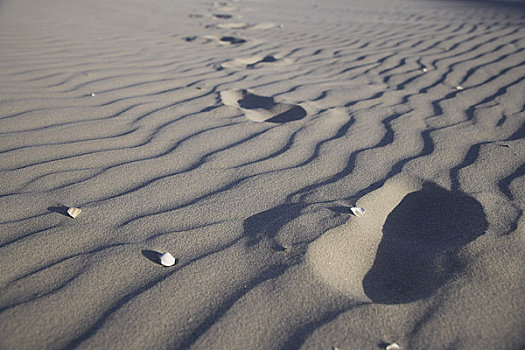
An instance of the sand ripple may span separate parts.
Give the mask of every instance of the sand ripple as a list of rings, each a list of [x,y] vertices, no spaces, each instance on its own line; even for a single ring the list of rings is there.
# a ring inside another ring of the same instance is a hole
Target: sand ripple
[[[525,9],[520,2],[354,1],[302,2],[228,1],[219,3],[157,0],[155,7],[142,1],[59,1],[55,7],[28,1],[7,0],[0,3],[0,198],[0,267],[0,349],[118,348],[341,349],[375,349],[394,340],[404,348],[519,349],[525,344],[524,238],[525,182]],[[167,269],[143,255],[148,251],[170,251],[179,263]],[[351,215],[349,208],[357,203],[368,210],[361,219]],[[63,213],[70,206],[83,208],[76,220]]]

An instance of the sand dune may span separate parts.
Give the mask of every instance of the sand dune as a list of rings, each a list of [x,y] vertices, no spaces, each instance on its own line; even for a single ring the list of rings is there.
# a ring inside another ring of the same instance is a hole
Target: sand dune
[[[380,349],[395,341],[403,349],[522,349],[525,345],[525,221],[525,5],[518,1],[339,0],[335,1],[155,1],[7,0],[0,2],[0,228],[0,349]],[[159,253],[170,252],[178,262],[169,268],[159,264]],[[363,217],[353,216],[350,207],[358,205],[367,209]],[[83,209],[75,219],[67,214],[69,206]]]

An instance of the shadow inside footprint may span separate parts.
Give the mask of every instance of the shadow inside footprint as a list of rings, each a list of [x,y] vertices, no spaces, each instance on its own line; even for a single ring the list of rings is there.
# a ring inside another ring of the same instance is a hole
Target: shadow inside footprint
[[[291,108],[286,111],[275,116],[265,121],[272,123],[285,123],[287,122],[299,120],[305,117],[307,113],[306,112],[302,107],[298,106],[292,106]]]
[[[247,109],[255,109],[260,108],[264,109],[269,110],[273,108],[277,105],[273,98],[255,95],[256,94],[245,93],[242,98],[237,101],[239,107]]]
[[[230,14],[213,14],[213,18],[214,17],[218,19],[230,19],[234,16]]]
[[[388,216],[383,227],[383,236],[378,248],[373,265],[363,279],[363,288],[366,294],[373,302],[385,304],[395,304],[408,303],[431,296],[438,289],[462,269],[462,263],[457,254],[462,247],[484,234],[488,224],[481,204],[473,198],[461,192],[452,192],[427,182],[421,190],[407,195]]]
[[[242,44],[246,42],[244,39],[231,36],[222,36],[219,40],[219,41],[231,44]]]
[[[217,43],[221,45],[238,45],[248,42],[244,39],[232,36],[216,36],[210,35],[198,36],[195,35],[182,38],[187,42],[192,42],[202,44],[207,44],[213,42]]]

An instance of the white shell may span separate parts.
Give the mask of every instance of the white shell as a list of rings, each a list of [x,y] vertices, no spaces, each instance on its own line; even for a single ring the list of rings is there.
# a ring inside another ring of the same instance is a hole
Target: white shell
[[[95,97],[97,95],[94,93],[89,94],[93,97]]]
[[[429,70],[426,68],[422,68],[423,73],[424,72],[427,72]]]
[[[79,208],[72,207],[68,208],[67,212],[72,218],[76,218],[81,212],[81,209]]]
[[[362,217],[364,214],[366,210],[364,208],[360,207],[351,207],[350,209],[355,216]]]
[[[388,345],[387,345],[385,349],[388,350],[399,350],[402,348],[396,343],[392,343]]]
[[[176,263],[176,259],[168,252],[166,252],[160,256],[160,263],[165,266],[172,266]]]
[[[465,89],[461,86],[456,86],[456,89],[458,90],[462,90]]]

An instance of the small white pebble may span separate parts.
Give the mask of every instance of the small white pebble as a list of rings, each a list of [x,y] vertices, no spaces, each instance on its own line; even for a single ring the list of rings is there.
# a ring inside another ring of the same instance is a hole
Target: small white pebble
[[[67,212],[72,218],[76,218],[81,212],[81,209],[79,208],[72,207],[68,208]]]
[[[90,96],[94,97],[97,95],[95,93],[91,93]]]
[[[392,343],[388,345],[387,345],[385,349],[388,350],[399,350],[402,348],[396,343]]]
[[[456,85],[456,89],[459,90],[463,90],[464,88],[463,87],[458,85],[457,87]]]
[[[350,209],[355,216],[362,217],[364,214],[366,210],[364,208],[360,207],[351,207]]]
[[[160,256],[160,263],[165,266],[172,266],[176,264],[176,259],[168,252],[166,252]]]
[[[422,68],[423,73],[424,72],[427,72],[429,70],[426,68]]]

